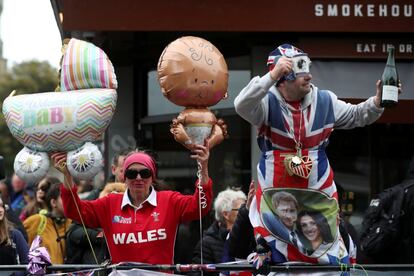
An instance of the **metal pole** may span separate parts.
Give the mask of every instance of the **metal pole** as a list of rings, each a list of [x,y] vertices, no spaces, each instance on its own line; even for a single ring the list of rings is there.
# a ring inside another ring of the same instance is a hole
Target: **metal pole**
[[[197,264],[158,265],[141,264],[133,263],[121,263],[119,264],[111,265],[77,264],[73,264],[51,265],[47,267],[47,271],[69,271],[92,270],[103,270],[108,269],[127,270],[135,268],[146,270],[171,270],[179,272],[196,271],[252,271],[257,270],[249,264],[205,264],[201,265]],[[319,272],[334,271],[340,272],[343,271],[349,271],[353,269],[359,269],[363,267],[365,270],[382,271],[414,271],[414,264],[369,264],[353,266],[353,265],[338,266],[322,265],[306,265],[283,264],[279,265],[265,266],[259,270],[275,272],[301,272],[305,271],[314,272],[321,271]],[[26,265],[0,265],[0,271],[22,271],[26,270]]]

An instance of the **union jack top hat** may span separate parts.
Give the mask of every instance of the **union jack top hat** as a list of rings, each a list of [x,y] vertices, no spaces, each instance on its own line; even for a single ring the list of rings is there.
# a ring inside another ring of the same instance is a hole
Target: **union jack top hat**
[[[283,56],[288,57],[292,57],[298,55],[305,54],[303,51],[296,47],[292,45],[288,44],[282,44],[275,49],[269,53],[267,64],[267,66],[271,65],[277,62],[278,59]]]
[[[293,56],[307,54],[298,48],[290,44],[282,44],[272,51],[269,54],[267,62],[267,66],[269,67],[269,71],[273,69],[279,58],[283,56],[288,57],[295,57]],[[295,75],[292,70],[292,72],[278,80],[278,81],[276,85],[277,87],[282,81],[287,80],[293,80],[295,79]]]

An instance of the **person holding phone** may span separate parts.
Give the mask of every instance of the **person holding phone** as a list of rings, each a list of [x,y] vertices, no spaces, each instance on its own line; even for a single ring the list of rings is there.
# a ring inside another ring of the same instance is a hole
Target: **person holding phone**
[[[177,230],[179,223],[199,219],[199,186],[193,195],[185,195],[172,191],[156,191],[153,186],[157,176],[157,166],[153,157],[144,152],[132,152],[125,159],[123,168],[125,183],[127,188],[124,194],[111,194],[93,201],[81,201],[77,195],[72,179],[66,167],[66,153],[55,153],[51,156],[57,169],[63,173],[65,179],[64,184],[61,188],[62,199],[66,216],[80,222],[84,222],[89,228],[102,228],[107,241],[112,263],[127,262],[138,262],[152,264],[173,264],[173,252]],[[200,210],[203,216],[209,212],[212,198],[212,181],[209,177],[208,171],[209,149],[208,144],[204,145],[197,145],[192,153],[191,157],[199,162],[201,166],[201,172],[200,177],[196,184],[200,181],[206,206]],[[77,212],[78,207],[82,216]]]

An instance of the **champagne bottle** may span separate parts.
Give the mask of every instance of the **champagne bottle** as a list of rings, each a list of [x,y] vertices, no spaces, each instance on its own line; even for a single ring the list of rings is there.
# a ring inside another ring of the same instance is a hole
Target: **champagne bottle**
[[[395,61],[394,54],[395,49],[393,46],[389,46],[388,51],[388,56],[386,65],[381,78],[382,85],[382,89],[380,106],[386,108],[395,106],[398,102],[398,77],[397,70],[395,65]]]

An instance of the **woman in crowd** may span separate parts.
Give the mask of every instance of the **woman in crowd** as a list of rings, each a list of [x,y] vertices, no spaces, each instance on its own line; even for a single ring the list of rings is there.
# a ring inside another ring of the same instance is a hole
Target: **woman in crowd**
[[[35,200],[27,204],[20,215],[20,219],[23,221],[32,215],[39,213],[40,210],[47,210],[47,206],[45,198],[47,193],[49,189],[52,184],[57,184],[62,183],[56,178],[47,176],[39,181],[36,186],[35,199]]]
[[[65,218],[63,208],[60,192],[60,184],[52,184],[46,194],[45,199],[47,210],[45,210],[29,217],[23,223],[28,235],[29,244],[31,244],[37,235],[41,237],[41,246],[45,247],[49,253],[52,264],[64,264],[65,254],[66,233],[69,228],[71,221]]]
[[[20,231],[16,230],[11,224],[8,220],[6,216],[6,211],[1,198],[0,199],[0,261],[0,265],[28,264],[28,245]]]
[[[102,228],[106,237],[108,247],[113,263],[126,262],[139,262],[153,264],[173,264],[173,251],[176,233],[179,223],[199,219],[199,187],[193,195],[183,195],[177,192],[169,191],[156,191],[152,185],[157,177],[157,167],[153,158],[145,152],[133,152],[126,157],[123,166],[123,172],[127,189],[124,194],[111,194],[93,201],[81,201],[78,197],[70,175],[66,166],[66,153],[55,153],[51,155],[55,165],[64,175],[65,179],[61,191],[64,208],[66,216],[80,222],[84,222],[89,228]],[[203,215],[207,214],[209,210],[212,196],[212,182],[208,174],[209,145],[196,145],[190,157],[198,161],[201,167],[200,183],[204,192],[203,195],[207,204],[202,210]],[[76,209],[80,209],[81,217]]]

